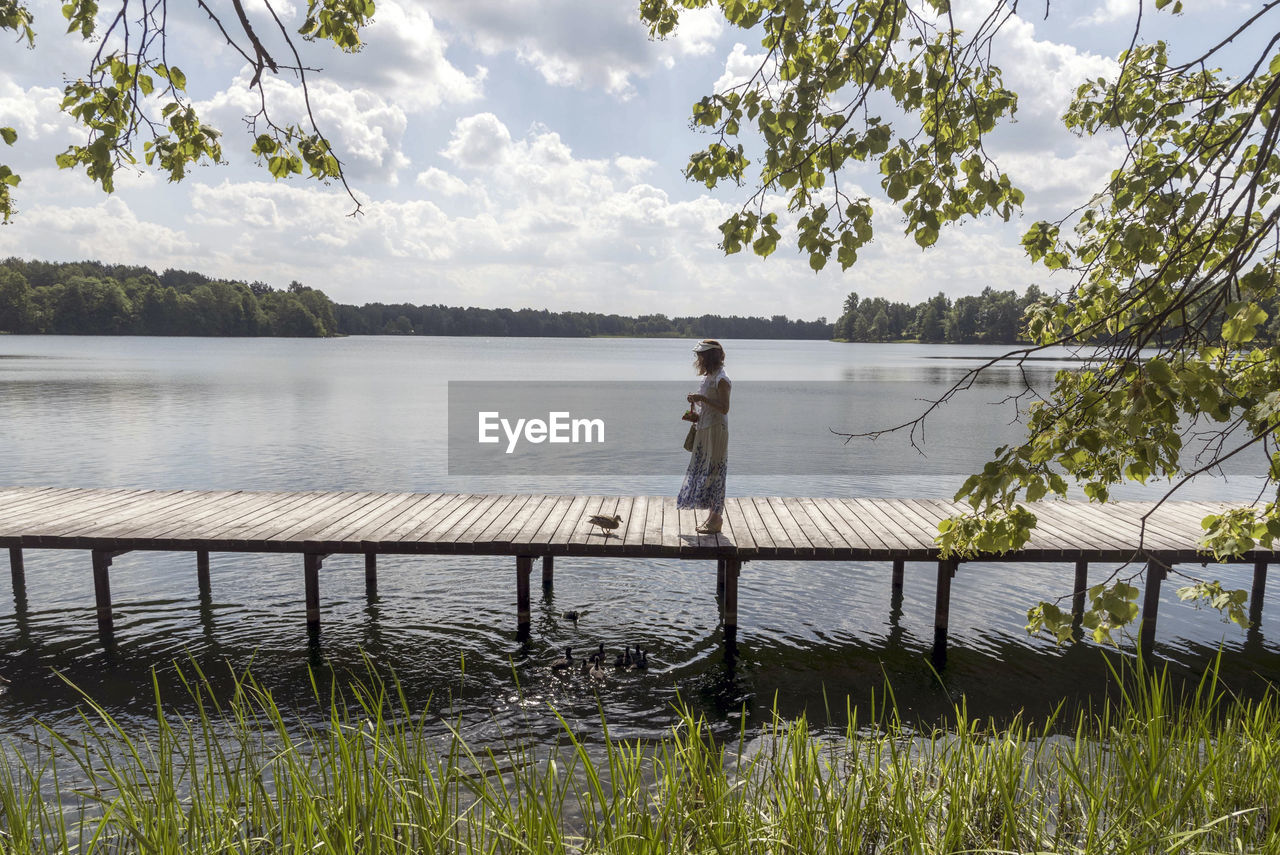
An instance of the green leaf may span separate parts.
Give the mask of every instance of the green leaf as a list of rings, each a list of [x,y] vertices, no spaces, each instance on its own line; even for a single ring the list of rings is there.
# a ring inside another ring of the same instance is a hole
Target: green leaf
[[[17,139],[17,132],[11,127],[0,127],[0,138],[8,145],[12,146]]]
[[[777,236],[763,235],[752,243],[752,249],[755,254],[762,257],[766,257],[775,251],[777,244]]]
[[[916,230],[913,236],[916,242],[920,247],[925,248],[933,245],[937,241],[939,233],[937,229],[931,227],[925,226]]]
[[[1164,385],[1168,385],[1173,379],[1174,375],[1172,370],[1168,363],[1161,359],[1151,359],[1144,363],[1144,367],[1149,377],[1155,382]]]

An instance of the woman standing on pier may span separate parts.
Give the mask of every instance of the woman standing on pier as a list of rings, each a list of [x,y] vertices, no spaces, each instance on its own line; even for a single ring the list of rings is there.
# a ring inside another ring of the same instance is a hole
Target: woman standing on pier
[[[724,507],[728,440],[727,414],[729,410],[731,383],[723,368],[725,356],[723,348],[717,340],[707,339],[695,345],[695,369],[703,379],[699,391],[686,397],[697,417],[694,443],[688,468],[676,502],[679,509],[709,509],[707,521],[697,527],[698,532],[708,534],[720,532]]]

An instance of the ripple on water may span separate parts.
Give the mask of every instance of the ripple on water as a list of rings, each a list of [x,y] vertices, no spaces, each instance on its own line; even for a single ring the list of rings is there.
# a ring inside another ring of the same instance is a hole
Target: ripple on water
[[[78,697],[59,674],[122,714],[146,721],[152,714],[152,672],[180,708],[182,689],[173,663],[196,663],[219,685],[230,685],[230,670],[248,667],[288,707],[319,714],[307,671],[360,676],[368,661],[399,678],[415,708],[466,711],[467,725],[482,735],[521,732],[552,740],[561,726],[553,710],[589,734],[597,731],[602,710],[615,732],[648,737],[663,733],[677,704],[708,715],[720,729],[733,730],[743,709],[751,721],[763,721],[772,710],[842,721],[848,697],[865,707],[890,684],[907,714],[939,718],[964,694],[973,713],[1004,715],[1023,707],[1048,712],[1059,702],[1105,691],[1109,674],[1095,646],[1062,651],[1021,631],[1026,604],[1069,577],[1070,566],[963,564],[953,586],[950,657],[941,678],[927,664],[932,634],[934,566],[908,564],[902,601],[894,608],[887,563],[750,562],[741,576],[737,647],[727,651],[714,597],[714,562],[558,558],[554,589],[535,588],[528,637],[517,639],[511,559],[446,556],[381,558],[377,597],[367,596],[360,556],[332,556],[321,571],[322,621],[319,633],[308,633],[301,605],[301,561],[296,555],[214,555],[209,597],[199,596],[192,555],[132,554],[118,558],[111,571],[116,614],[113,648],[104,649],[98,637],[86,554],[29,551],[24,607],[7,600],[0,611],[0,673],[11,680],[0,708],[0,725],[12,733],[34,717],[72,722]],[[1216,651],[1214,628],[1230,652],[1223,669],[1246,687],[1277,671],[1276,605],[1270,603],[1260,634],[1222,633],[1215,614],[1181,607],[1167,589],[1161,612],[1160,652],[1186,674],[1204,667]],[[642,645],[652,663],[648,673],[610,673],[604,682],[550,672],[546,663],[567,645],[583,656],[603,641],[611,657],[625,646]]]
[[[908,563],[900,601],[891,593],[889,562],[749,562],[742,570],[738,632],[728,647],[714,597],[714,562],[557,558],[555,589],[543,593],[535,570],[532,622],[525,640],[516,636],[514,567],[510,558],[380,556],[377,597],[366,596],[361,556],[330,556],[321,572],[322,625],[314,634],[305,625],[300,556],[213,554],[210,595],[200,597],[192,554],[130,553],[116,558],[110,577],[117,615],[112,648],[98,639],[88,554],[30,549],[25,599],[0,596],[0,674],[10,679],[0,700],[0,732],[29,733],[32,716],[74,727],[78,697],[59,675],[82,687],[124,720],[144,724],[153,716],[153,672],[168,703],[185,708],[178,668],[200,667],[221,691],[248,666],[284,708],[316,721],[326,710],[312,695],[310,670],[325,690],[329,676],[364,675],[367,658],[381,674],[396,673],[413,709],[430,708],[431,727],[455,720],[480,741],[514,735],[556,740],[562,714],[576,733],[597,738],[602,710],[615,736],[656,736],[669,726],[677,704],[704,715],[721,734],[764,723],[773,709],[838,728],[853,705],[863,722],[889,685],[907,721],[935,722],[963,697],[972,716],[1050,713],[1059,703],[1086,703],[1108,690],[1107,661],[1125,661],[1133,647],[1122,637],[1118,653],[1086,645],[1063,651],[1022,631],[1028,605],[1070,591],[1072,566],[964,563],[952,584],[949,661],[941,675],[931,669],[936,565]],[[437,490],[670,494],[680,473],[588,471],[556,478],[446,477],[445,380],[534,378],[667,379],[688,377],[686,348],[678,342],[355,338],[333,341],[4,337],[5,365],[0,383],[0,476],[11,484],[164,488]],[[833,409],[839,419],[876,421],[911,410],[967,366],[930,358],[973,355],[973,348],[832,345],[826,342],[743,342],[731,346],[735,379],[845,378],[874,407]],[[962,430],[932,432],[945,442],[927,458],[885,436],[874,447],[839,446],[829,472],[754,474],[740,444],[734,452],[729,489],[740,495],[951,496],[968,472],[945,452],[981,453],[970,442],[997,444],[990,406],[957,402]],[[1163,587],[1157,652],[1181,675],[1193,677],[1225,646],[1222,673],[1236,691],[1251,692],[1280,671],[1280,585],[1270,585],[1261,628],[1247,635],[1177,601],[1173,579]],[[602,641],[611,652],[638,643],[649,651],[651,667],[645,674],[609,674],[604,683],[549,672],[545,664],[567,644],[582,654]],[[1255,488],[1233,474],[1233,484],[1197,481],[1187,499],[1251,498]],[[1212,566],[1197,573],[1248,588],[1249,568]],[[1097,564],[1089,572],[1096,583],[1116,568]],[[569,608],[583,612],[577,623],[562,617]],[[832,441],[822,422],[815,443]],[[1008,388],[987,389],[998,401]]]

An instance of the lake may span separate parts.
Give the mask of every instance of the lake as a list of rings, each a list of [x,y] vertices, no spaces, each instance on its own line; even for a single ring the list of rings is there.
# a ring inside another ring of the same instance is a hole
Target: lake
[[[377,598],[367,599],[360,556],[333,556],[321,571],[322,629],[311,637],[304,622],[302,564],[299,556],[214,554],[210,600],[198,596],[193,554],[133,553],[117,558],[112,569],[116,648],[105,652],[98,641],[89,554],[83,552],[29,550],[25,611],[0,582],[0,732],[21,735],[35,718],[56,724],[72,722],[77,699],[60,674],[126,720],[151,714],[153,669],[166,695],[181,704],[174,663],[192,660],[214,676],[248,666],[287,708],[315,711],[307,671],[360,672],[363,656],[398,675],[413,702],[461,717],[466,735],[483,739],[516,732],[543,738],[559,730],[552,708],[587,735],[597,730],[602,709],[615,736],[653,736],[670,724],[672,705],[687,704],[725,732],[766,721],[771,707],[842,727],[846,697],[863,704],[890,682],[904,714],[930,721],[963,693],[971,715],[999,717],[1097,697],[1109,680],[1103,651],[1090,644],[1062,650],[1023,631],[1027,606],[1070,591],[1071,566],[964,563],[953,583],[949,661],[941,678],[930,669],[935,568],[909,563],[901,608],[891,609],[888,563],[749,562],[742,573],[736,655],[726,655],[718,625],[714,562],[557,558],[555,591],[535,594],[531,640],[516,641],[514,563],[510,558],[383,556]],[[0,337],[0,485],[276,490],[482,491],[674,495],[683,473],[683,393],[696,390],[689,341],[658,339],[515,339],[364,337],[325,340]],[[995,446],[1020,435],[1013,403],[1023,376],[1011,368],[994,369],[929,420],[917,450],[903,434],[846,442],[831,431],[859,432],[906,422],[996,349],[960,346],[842,344],[810,341],[728,341],[726,369],[734,381],[729,494],[949,497]],[[491,471],[450,464],[449,381],[515,386],[555,381],[635,412],[623,421],[671,426],[643,430],[654,450],[604,451],[559,465]],[[1212,612],[1177,603],[1175,577],[1164,588],[1156,651],[1183,673],[1196,673],[1224,647],[1223,673],[1245,693],[1280,674],[1280,584],[1272,582],[1261,628],[1247,635]],[[649,672],[618,675],[601,686],[552,673],[544,665],[566,645],[587,651],[603,640],[610,650],[639,643],[651,653]],[[1252,500],[1260,484],[1241,466],[1224,477],[1193,482],[1183,497]],[[1184,568],[1247,589],[1249,567]],[[1045,388],[1064,360],[1029,363],[1029,379]],[[1166,486],[1122,491],[1129,498],[1157,496]],[[655,408],[652,396],[670,388],[671,402]],[[576,624],[562,618],[567,608],[584,612]]]

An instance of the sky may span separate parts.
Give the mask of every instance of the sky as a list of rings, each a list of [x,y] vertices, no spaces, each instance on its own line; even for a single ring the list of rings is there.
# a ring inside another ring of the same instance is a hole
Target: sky
[[[169,2],[169,62],[183,69],[203,120],[221,129],[225,164],[195,168],[180,185],[146,170],[123,170],[109,196],[78,171],[58,170],[53,156],[84,136],[59,109],[64,81],[84,74],[96,46],[66,35],[60,0],[30,0],[38,38],[34,51],[12,40],[0,49],[0,126],[13,126],[20,140],[0,155],[23,179],[14,192],[19,214],[0,230],[0,255],[56,261],[93,260],[188,270],[283,288],[294,280],[322,290],[339,303],[383,302],[678,315],[711,313],[835,319],[848,292],[916,303],[940,291],[954,297],[996,289],[1065,287],[1027,261],[1019,235],[1035,220],[1059,218],[1094,195],[1123,153],[1118,140],[1075,137],[1059,120],[1079,82],[1115,72],[1115,56],[1129,44],[1140,0],[1101,0],[1029,5],[1003,28],[992,57],[1020,98],[1016,121],[993,135],[987,150],[1028,198],[1011,223],[987,217],[947,228],[936,245],[923,252],[903,231],[903,219],[880,190],[877,164],[847,169],[840,186],[863,190],[875,206],[875,238],[848,272],[833,263],[816,275],[793,245],[782,244],[768,260],[746,253],[725,257],[717,228],[756,188],[706,188],[683,178],[687,157],[710,140],[689,128],[690,105],[760,63],[760,33],[731,28],[713,9],[685,13],[674,38],[652,42],[638,17],[636,0],[380,0],[360,53],[346,56],[327,44],[303,44],[315,116],[337,151],[364,212],[357,217],[343,188],[296,177],[279,182],[254,162],[244,118],[257,102],[245,64],[192,2]],[[1155,11],[1147,0],[1143,34],[1168,39],[1175,59],[1228,35],[1253,6],[1236,0],[1202,0],[1178,18]],[[296,80],[268,75],[263,86],[282,117],[302,108]],[[303,0],[270,0],[282,19],[301,22]],[[975,1],[955,7],[961,23],[976,11]],[[265,14],[264,0],[246,0],[250,14]],[[234,17],[229,2],[211,6]],[[102,16],[119,5],[103,0]]]

